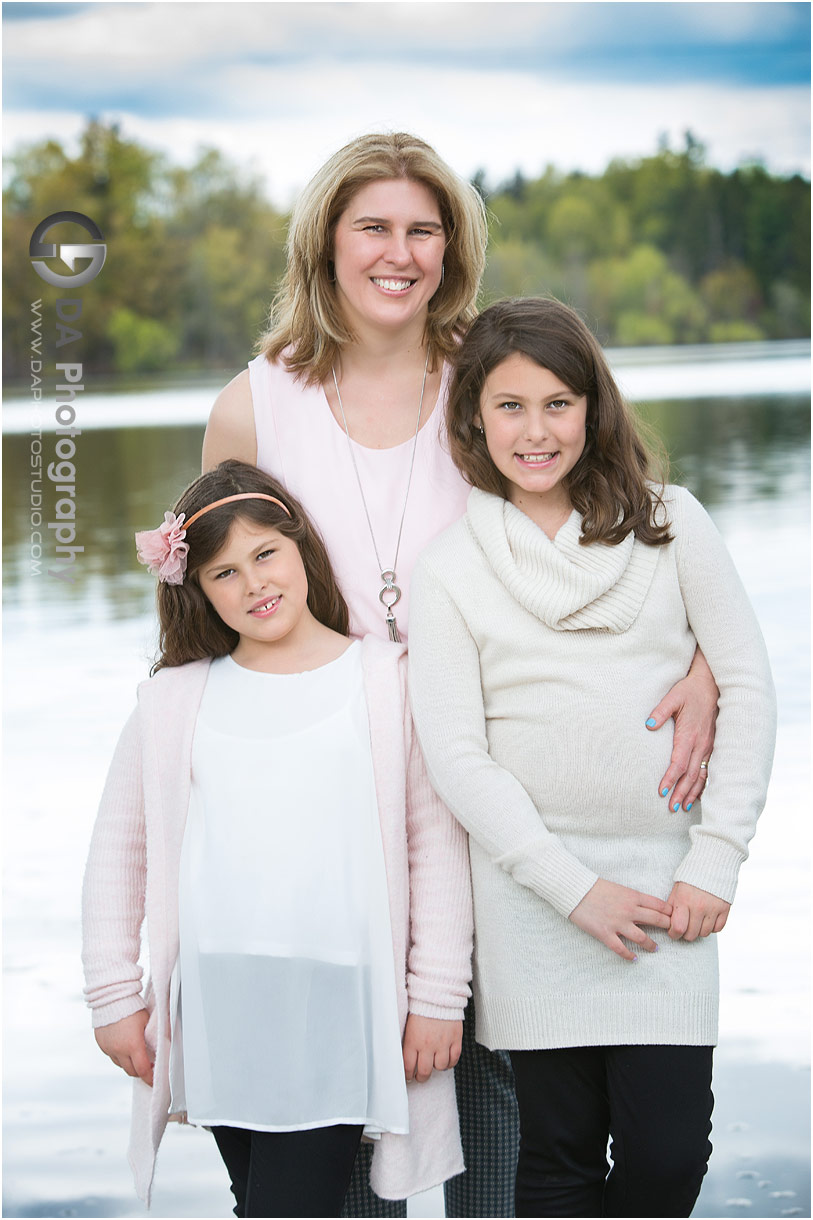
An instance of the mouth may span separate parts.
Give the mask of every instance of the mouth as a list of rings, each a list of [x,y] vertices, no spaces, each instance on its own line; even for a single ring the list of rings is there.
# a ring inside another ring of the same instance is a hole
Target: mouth
[[[402,294],[406,292],[418,281],[401,277],[371,277],[371,282],[380,289],[388,293]]]
[[[542,467],[551,463],[559,456],[559,451],[544,453],[515,453],[513,458],[523,465],[527,466]]]
[[[272,613],[277,607],[281,599],[281,594],[256,605],[247,612],[254,616],[261,617]]]

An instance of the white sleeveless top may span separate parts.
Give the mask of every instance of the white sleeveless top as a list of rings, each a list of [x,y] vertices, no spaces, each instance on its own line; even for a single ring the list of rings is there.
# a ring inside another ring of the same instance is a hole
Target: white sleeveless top
[[[359,644],[354,642],[340,658],[314,671],[285,676],[246,670],[228,657],[212,661],[196,725],[192,755],[192,792],[182,851],[180,878],[180,954],[172,1001],[171,1112],[186,1110],[190,1122],[272,1131],[311,1128],[339,1123],[362,1124],[368,1134],[408,1131],[407,1101],[400,1041],[387,890]]]
[[[345,432],[333,416],[322,386],[307,386],[293,378],[281,362],[271,364],[262,354],[248,364],[257,440],[257,465],[281,481],[302,503],[324,539],[339,584],[350,609],[350,633],[358,637],[371,633],[387,639],[386,615],[378,596],[382,583]],[[437,403],[419,433],[397,567],[397,582],[403,593],[395,611],[402,640],[407,640],[410,577],[418,555],[434,537],[464,514],[470,489],[456,468],[446,447],[444,417],[451,369],[445,364]],[[351,440],[382,564],[393,567],[414,442],[412,438],[400,445],[383,450],[367,448]],[[386,386],[381,391],[382,411],[387,407]]]

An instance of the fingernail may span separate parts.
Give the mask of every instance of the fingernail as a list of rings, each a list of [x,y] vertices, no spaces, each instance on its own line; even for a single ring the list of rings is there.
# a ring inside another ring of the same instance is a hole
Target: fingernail
[[[637,962],[638,960],[638,956],[636,955],[634,955],[632,959],[632,962]]]
[[[664,787],[661,791],[661,792],[662,797],[667,795],[669,791],[669,787]]]
[[[659,950],[659,946],[656,942],[653,952],[657,953]]]
[[[689,802],[686,807],[686,811],[690,811],[692,807],[693,802]]]
[[[673,806],[673,812],[677,812],[680,808],[680,804],[676,802]]]
[[[649,717],[645,723],[646,727],[653,727],[656,725],[656,721],[654,717]]]

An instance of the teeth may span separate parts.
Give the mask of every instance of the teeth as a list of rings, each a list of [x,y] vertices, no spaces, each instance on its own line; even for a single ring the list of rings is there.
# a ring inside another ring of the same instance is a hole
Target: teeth
[[[390,291],[404,291],[410,287],[414,280],[388,279],[373,277],[372,282],[378,286]]]
[[[553,453],[548,453],[546,454],[518,454],[517,456],[523,461],[531,463],[542,463],[550,460],[556,455]]]
[[[269,609],[279,601],[279,597],[275,597],[268,602],[261,606],[255,608],[255,612],[260,611],[265,611]]]

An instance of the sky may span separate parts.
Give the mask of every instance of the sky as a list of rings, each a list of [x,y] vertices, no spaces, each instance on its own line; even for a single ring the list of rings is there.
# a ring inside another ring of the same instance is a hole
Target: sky
[[[482,169],[492,187],[520,170],[531,178],[552,163],[557,169],[600,173],[614,156],[631,159],[652,154],[663,137],[680,148],[687,128],[706,146],[708,162],[726,170],[757,159],[774,172],[810,174],[810,5],[806,3],[607,2],[529,3],[454,2],[366,3],[225,3],[213,2],[3,3],[4,152],[53,136],[72,151],[87,116],[120,122],[122,133],[189,165],[204,145],[222,148],[242,169],[260,176],[270,198],[284,208],[331,152],[363,131],[410,130],[426,139],[465,177]]]

